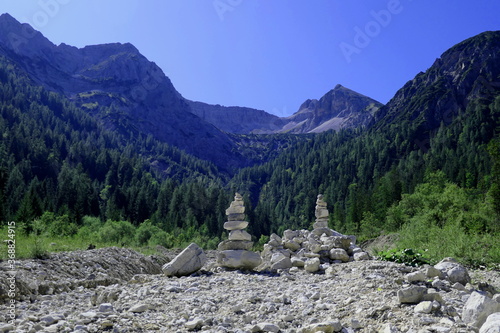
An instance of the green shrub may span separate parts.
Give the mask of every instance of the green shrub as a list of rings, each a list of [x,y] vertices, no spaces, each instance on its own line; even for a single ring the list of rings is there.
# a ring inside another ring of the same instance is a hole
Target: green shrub
[[[155,233],[149,238],[148,245],[152,247],[158,245],[160,245],[166,248],[171,248],[174,246],[175,242],[175,237],[168,233],[163,230],[160,229],[159,231]]]
[[[162,231],[159,227],[152,225],[150,221],[148,220],[147,220],[141,224],[137,229],[135,233],[135,237],[136,243],[138,246],[142,246],[147,245],[152,236],[156,234],[161,233]]]
[[[136,228],[128,221],[114,221],[108,220],[101,229],[98,233],[98,240],[103,243],[111,244],[124,245],[131,245],[134,241]]]
[[[84,216],[82,219],[82,224],[83,226],[88,228],[89,231],[93,232],[97,232],[103,225],[102,221],[97,217],[88,216]]]
[[[379,260],[396,262],[397,263],[402,263],[406,265],[416,267],[421,266],[426,264],[430,264],[430,260],[421,253],[412,249],[405,249],[403,250],[393,249],[386,251],[382,251],[377,254]]]
[[[64,215],[62,216],[58,216],[52,223],[49,227],[48,230],[48,234],[51,236],[70,236],[74,235],[78,232],[78,228],[76,224],[71,222],[70,221],[68,215]]]
[[[206,244],[206,249],[213,250],[217,249],[218,244],[221,242],[220,238],[218,237],[214,237],[209,239]]]
[[[268,241],[269,243],[269,236],[263,235],[261,235],[258,242],[254,245],[253,250],[256,251],[262,251],[264,246]]]
[[[49,252],[45,246],[42,239],[37,237],[32,244],[29,251],[29,256],[30,258],[39,259],[47,259],[49,256]]]

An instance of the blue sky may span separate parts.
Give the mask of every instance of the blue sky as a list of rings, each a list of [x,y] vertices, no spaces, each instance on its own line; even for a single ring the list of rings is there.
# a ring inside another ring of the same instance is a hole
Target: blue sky
[[[1,0],[0,12],[7,12],[20,21],[29,23],[56,44],[62,43],[82,47],[86,45],[116,42],[131,42],[150,60],[158,64],[184,97],[213,104],[245,106],[262,109],[280,116],[287,116],[297,111],[301,103],[310,98],[319,98],[339,83],[347,87],[385,103],[393,96],[395,92],[420,71],[424,71],[448,48],[465,39],[487,30],[500,30],[500,1],[386,0],[194,0],[36,0],[31,1]]]

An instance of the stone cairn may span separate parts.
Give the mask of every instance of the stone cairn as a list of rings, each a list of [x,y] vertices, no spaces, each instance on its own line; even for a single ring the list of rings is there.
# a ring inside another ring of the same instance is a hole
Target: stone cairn
[[[291,269],[297,270],[303,269],[309,272],[326,271],[331,265],[350,261],[368,260],[370,256],[355,244],[356,240],[355,236],[347,236],[333,230],[328,227],[328,220],[329,214],[326,203],[320,193],[317,198],[315,212],[316,219],[313,225],[313,230],[285,230],[282,238],[276,234],[272,234],[268,243],[264,245],[264,249],[262,253],[263,262],[258,268],[258,270],[269,270],[273,271]]]
[[[224,223],[224,229],[229,230],[229,235],[228,240],[222,241],[218,246],[219,253],[217,257],[217,264],[222,267],[237,269],[252,269],[261,264],[262,260],[258,253],[250,251],[253,245],[250,234],[244,230],[248,225],[248,222],[244,220],[245,218],[245,209],[242,196],[238,193],[236,193],[233,202],[231,202],[230,207],[225,211],[229,221]]]
[[[329,212],[327,208],[327,203],[323,199],[323,194],[318,194],[317,198],[315,210],[315,215],[316,219],[313,225],[313,229],[314,227],[313,233],[318,236],[325,234],[328,236],[332,236],[334,231],[328,228],[328,224]]]

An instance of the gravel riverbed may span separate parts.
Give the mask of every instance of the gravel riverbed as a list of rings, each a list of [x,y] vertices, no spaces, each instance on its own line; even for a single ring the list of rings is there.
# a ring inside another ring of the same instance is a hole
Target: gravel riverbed
[[[473,282],[460,288],[445,280],[438,284],[431,280],[409,283],[406,276],[417,269],[399,264],[372,260],[333,264],[328,269],[312,274],[296,267],[275,273],[232,271],[219,268],[215,263],[215,251],[207,251],[208,262],[199,273],[185,277],[167,277],[161,274],[161,266],[179,252],[165,252],[156,256],[144,256],[130,249],[107,248],[96,250],[57,253],[45,260],[19,260],[16,264],[16,284],[15,321],[11,321],[8,293],[10,271],[6,262],[0,263],[0,332],[185,332],[189,331],[210,332],[446,332],[473,332],[478,331],[462,321],[462,311],[467,300],[481,281],[500,291],[500,272],[468,270]],[[401,304],[398,298],[398,291],[413,284],[419,284],[440,295],[443,301],[434,303],[429,311],[420,312],[415,304]]]

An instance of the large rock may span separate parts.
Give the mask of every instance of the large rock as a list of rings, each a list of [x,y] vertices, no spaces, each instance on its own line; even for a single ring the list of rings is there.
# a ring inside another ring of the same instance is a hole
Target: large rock
[[[354,260],[357,261],[370,260],[370,257],[368,253],[366,252],[358,252],[353,255]]]
[[[488,316],[486,322],[482,325],[480,330],[479,333],[500,333],[500,312],[498,312],[492,314]]]
[[[333,260],[339,260],[343,262],[348,262],[349,260],[349,256],[345,250],[344,249],[336,248],[335,248],[330,251],[330,258]]]
[[[233,214],[228,214],[227,217],[228,221],[241,221],[245,219],[245,214],[243,213],[231,213]]]
[[[462,319],[464,323],[468,324],[477,328],[480,328],[485,321],[488,316],[496,312],[500,312],[500,304],[486,296],[478,292],[473,292],[469,298],[464,306],[462,314]]]
[[[345,236],[332,236],[325,239],[324,243],[332,248],[340,248],[346,250],[350,249],[351,244],[351,240],[349,237]]]
[[[320,236],[324,234],[328,236],[330,236],[334,235],[333,230],[332,230],[329,228],[317,228],[312,231],[312,233],[318,236]]]
[[[412,286],[410,287],[398,290],[397,295],[400,303],[403,304],[416,304],[422,301],[427,293],[427,288],[420,286]]]
[[[320,323],[312,324],[304,328],[302,332],[307,333],[323,332],[328,333],[341,332],[342,330],[342,324],[338,321],[331,321],[329,322],[324,322]]]
[[[219,251],[232,250],[249,250],[253,247],[253,242],[251,241],[237,240],[226,240],[219,243],[218,248]]]
[[[280,269],[288,269],[292,267],[293,267],[292,263],[290,258],[286,257],[284,257],[272,264],[271,269],[273,271]]]
[[[261,256],[257,253],[251,251],[241,250],[228,250],[219,252],[217,258],[217,262],[219,266],[236,269],[252,269],[260,265],[262,262]]]
[[[207,260],[206,256],[203,250],[195,243],[192,243],[186,248],[177,256],[170,262],[164,265],[162,268],[163,273],[168,276],[182,276],[189,275],[197,271],[203,267]]]
[[[440,262],[433,267],[437,269],[443,273],[447,275],[447,279],[453,283],[458,282],[464,285],[471,282],[471,280],[466,268],[460,264],[453,258],[445,258]]]
[[[318,206],[316,209],[315,213],[315,217],[318,219],[324,218],[328,218],[329,217],[329,213],[328,209],[321,207]]]
[[[311,258],[306,261],[304,267],[305,270],[312,273],[318,271],[320,266],[320,259],[318,258]]]
[[[252,332],[273,332],[275,333],[280,332],[280,327],[272,323],[262,322],[264,323],[259,323],[255,325],[252,329]]]

